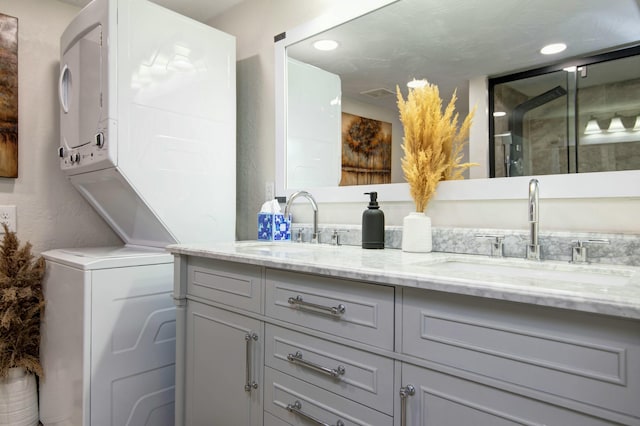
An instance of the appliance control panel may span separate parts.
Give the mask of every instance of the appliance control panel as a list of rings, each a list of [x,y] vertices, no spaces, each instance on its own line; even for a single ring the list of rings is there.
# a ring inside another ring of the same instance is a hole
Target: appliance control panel
[[[109,167],[114,165],[110,158],[109,150],[110,146],[107,131],[106,129],[98,129],[91,141],[85,143],[74,148],[62,146],[58,147],[58,156],[60,160],[60,166],[62,170],[73,174],[73,171],[77,173]]]

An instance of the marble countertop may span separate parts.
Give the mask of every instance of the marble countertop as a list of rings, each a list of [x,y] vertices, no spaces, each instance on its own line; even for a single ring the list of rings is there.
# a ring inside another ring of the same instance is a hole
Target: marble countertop
[[[557,261],[544,261],[538,262],[515,258],[493,258],[486,256],[443,253],[409,253],[394,249],[368,250],[352,246],[336,246],[286,242],[282,243],[249,241],[235,243],[196,245],[171,245],[167,249],[173,253],[244,263],[299,272],[331,276],[376,283],[425,289],[603,314],[640,320],[640,267],[599,264],[580,265]]]

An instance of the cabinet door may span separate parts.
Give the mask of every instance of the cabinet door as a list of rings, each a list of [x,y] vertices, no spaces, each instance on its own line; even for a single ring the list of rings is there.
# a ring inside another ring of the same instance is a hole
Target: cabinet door
[[[403,289],[402,353],[525,388],[573,401],[593,410],[607,410],[627,415],[628,421],[637,423],[640,418],[640,322],[589,313],[416,289]]]
[[[262,421],[263,330],[263,325],[260,321],[200,303],[189,301],[187,306],[186,343],[186,379],[185,393],[187,426],[215,426],[219,425],[260,426]]]
[[[405,390],[410,384],[413,389],[400,404],[405,404],[406,412],[405,422],[397,422],[403,426],[457,426],[464,425],[487,426],[544,425],[578,425],[582,426],[609,425],[614,423],[602,419],[596,418],[558,406],[531,399],[503,390],[438,372],[404,363],[402,369],[402,383]]]

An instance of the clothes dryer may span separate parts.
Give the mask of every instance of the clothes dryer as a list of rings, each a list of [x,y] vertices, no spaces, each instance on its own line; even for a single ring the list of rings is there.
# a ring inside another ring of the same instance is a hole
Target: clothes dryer
[[[60,166],[71,182],[122,239],[127,244],[162,247],[172,243],[187,243],[233,241],[235,237],[236,174],[235,41],[234,37],[145,0],[93,0],[73,20],[62,35],[59,87],[60,109]]]

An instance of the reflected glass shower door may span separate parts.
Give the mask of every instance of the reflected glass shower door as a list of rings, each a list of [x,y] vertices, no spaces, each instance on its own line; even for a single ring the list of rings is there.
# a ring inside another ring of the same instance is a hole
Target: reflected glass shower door
[[[574,142],[573,127],[575,83],[574,73],[565,71],[554,72],[497,84],[493,87],[494,172],[493,177],[525,176],[568,173],[576,167],[572,158]]]
[[[639,47],[583,59],[580,66],[539,70],[494,79],[490,81],[492,119],[490,125],[491,177],[504,177],[629,170],[640,170],[640,62]]]

